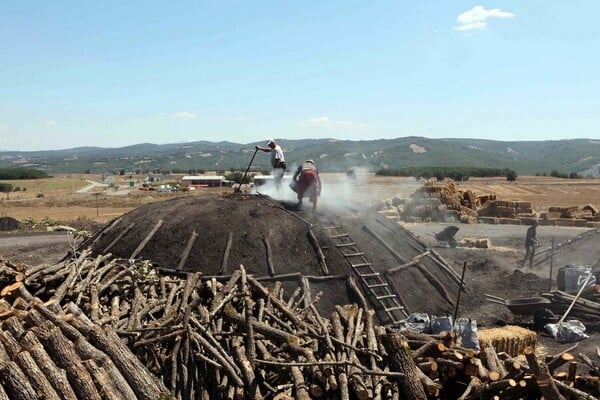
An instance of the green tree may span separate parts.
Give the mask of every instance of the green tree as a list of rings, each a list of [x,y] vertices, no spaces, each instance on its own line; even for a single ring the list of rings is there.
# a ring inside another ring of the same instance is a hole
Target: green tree
[[[9,193],[13,191],[13,185],[6,183],[1,183],[0,181],[0,192],[6,193],[6,197],[8,201],[9,198]]]
[[[508,172],[507,170],[506,177],[507,181],[514,181],[516,180],[518,175],[517,174],[515,171],[511,170],[509,170]]]

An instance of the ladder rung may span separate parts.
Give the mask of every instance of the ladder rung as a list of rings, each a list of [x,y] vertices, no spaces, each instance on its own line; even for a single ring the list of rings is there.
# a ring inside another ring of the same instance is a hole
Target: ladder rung
[[[362,256],[366,253],[360,252],[356,253],[343,254],[344,257],[353,257]]]
[[[332,226],[328,227],[324,227],[321,229],[325,230],[329,230],[336,229],[340,228],[340,226]]]
[[[402,310],[405,308],[401,306],[396,306],[394,307],[386,308],[383,310],[387,313],[395,311]]]
[[[371,284],[373,285],[366,284],[367,288],[371,289],[376,288],[388,286],[388,284],[386,283],[380,283],[376,284]]]
[[[337,244],[336,247],[343,247],[354,246],[357,244],[352,242],[353,243],[347,243]]]
[[[370,266],[373,264],[369,263],[359,263],[357,264],[352,264],[350,265],[354,268],[364,267],[366,266]]]
[[[329,237],[332,239],[344,237],[348,237],[350,235],[346,234],[336,234],[338,235],[333,235]]]
[[[395,298],[397,296],[394,294],[389,294],[387,295],[375,296],[377,300],[379,300],[391,298]]]
[[[369,277],[380,276],[380,273],[378,272],[373,272],[375,273],[371,273],[361,274],[359,272],[359,276],[363,277],[364,278]]]

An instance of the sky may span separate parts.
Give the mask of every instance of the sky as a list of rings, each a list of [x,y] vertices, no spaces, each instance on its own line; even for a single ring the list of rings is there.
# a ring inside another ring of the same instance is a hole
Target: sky
[[[174,143],[204,140],[246,143],[274,138],[326,138],[361,140],[415,136],[434,138],[473,138],[497,140],[550,140],[600,137],[600,2],[595,0],[549,1],[538,0],[478,2],[437,0],[421,1],[334,0],[318,1],[157,1],[3,0],[0,5],[0,149],[21,151],[62,149],[83,146],[118,147],[141,143]]]

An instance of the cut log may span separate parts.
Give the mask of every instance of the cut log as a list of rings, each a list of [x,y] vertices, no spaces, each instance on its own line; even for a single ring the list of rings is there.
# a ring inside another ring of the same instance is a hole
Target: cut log
[[[176,269],[179,270],[183,270],[185,267],[187,260],[192,249],[198,236],[199,236],[197,232],[193,230],[189,240],[181,256],[178,264]]]
[[[10,399],[17,400],[32,400],[41,399],[41,396],[37,394],[35,390],[32,386],[27,377],[15,362],[11,361],[0,368],[0,382],[3,388]]]
[[[56,365],[32,331],[27,331],[20,339],[20,343],[23,348],[30,353],[33,358],[40,369],[57,393],[59,393],[63,400],[77,400],[75,393],[71,387],[68,380],[67,375],[65,370],[58,367]]]
[[[405,337],[397,333],[382,335],[381,340],[390,358],[390,363],[393,371],[401,372],[406,376],[403,378],[397,378],[403,394],[403,398],[411,400],[427,400],[427,395],[419,378],[418,369],[413,360],[410,354],[410,350]]]

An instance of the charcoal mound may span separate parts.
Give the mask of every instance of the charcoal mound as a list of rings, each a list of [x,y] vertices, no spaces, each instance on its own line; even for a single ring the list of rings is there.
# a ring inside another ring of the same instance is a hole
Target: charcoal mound
[[[17,230],[21,228],[21,223],[17,220],[11,217],[0,217],[0,231],[10,231]]]
[[[294,209],[293,205],[283,203],[262,195],[233,194],[226,195],[187,196],[142,206],[107,224],[80,246],[91,249],[94,255],[111,254],[119,258],[150,260],[155,267],[185,272],[201,272],[204,277],[225,277],[243,265],[248,273],[267,279],[282,281],[284,292],[287,278],[299,280],[308,280],[322,313],[332,312],[337,304],[368,301],[382,321],[399,319],[384,310],[399,304],[408,312],[425,312],[439,315],[451,313],[458,289],[457,274],[439,255],[429,249],[407,230],[381,215],[368,210],[328,210],[322,207],[317,214]],[[359,292],[350,284],[349,277],[359,284]],[[390,292],[381,292],[381,282],[388,285]],[[393,304],[394,296],[400,300]],[[401,266],[392,272],[388,269]]]

